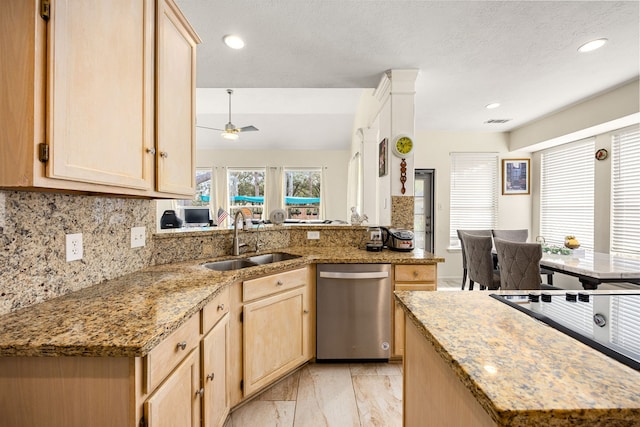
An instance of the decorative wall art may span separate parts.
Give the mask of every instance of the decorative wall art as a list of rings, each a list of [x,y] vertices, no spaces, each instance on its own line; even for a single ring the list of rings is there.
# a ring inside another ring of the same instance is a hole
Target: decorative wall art
[[[526,195],[530,194],[530,159],[502,159],[502,195]]]
[[[388,171],[387,167],[388,163],[388,148],[387,150],[388,143],[388,139],[384,138],[379,144],[379,177],[387,175]]]

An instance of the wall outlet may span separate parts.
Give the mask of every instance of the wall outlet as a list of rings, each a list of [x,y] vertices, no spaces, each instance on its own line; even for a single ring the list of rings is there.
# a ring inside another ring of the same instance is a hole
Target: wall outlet
[[[131,248],[144,247],[146,243],[146,227],[131,227]]]
[[[82,233],[75,234],[66,234],[66,261],[68,262],[77,260],[81,260],[83,257],[83,250]]]
[[[307,239],[320,239],[320,232],[318,231],[308,231],[307,234]]]

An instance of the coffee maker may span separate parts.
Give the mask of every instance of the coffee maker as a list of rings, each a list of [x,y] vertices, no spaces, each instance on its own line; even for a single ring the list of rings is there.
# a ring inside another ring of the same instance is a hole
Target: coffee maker
[[[383,250],[384,243],[382,235],[382,231],[380,227],[371,226],[367,228],[368,239],[365,246],[367,251],[373,251],[375,252]]]

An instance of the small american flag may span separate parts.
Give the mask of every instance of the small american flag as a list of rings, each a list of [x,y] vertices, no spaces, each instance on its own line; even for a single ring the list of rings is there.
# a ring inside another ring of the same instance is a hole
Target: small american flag
[[[217,212],[217,223],[219,227],[221,224],[225,219],[228,215],[228,214],[224,209],[220,207]]]

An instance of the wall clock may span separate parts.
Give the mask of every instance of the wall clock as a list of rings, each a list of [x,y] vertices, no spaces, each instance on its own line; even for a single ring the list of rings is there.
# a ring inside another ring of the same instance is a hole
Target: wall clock
[[[392,145],[392,150],[394,154],[398,157],[402,158],[406,158],[413,155],[413,153],[415,146],[413,138],[407,135],[399,135],[394,138]]]
[[[608,156],[608,151],[605,149],[599,149],[595,154],[595,158],[598,160],[605,160]]]

